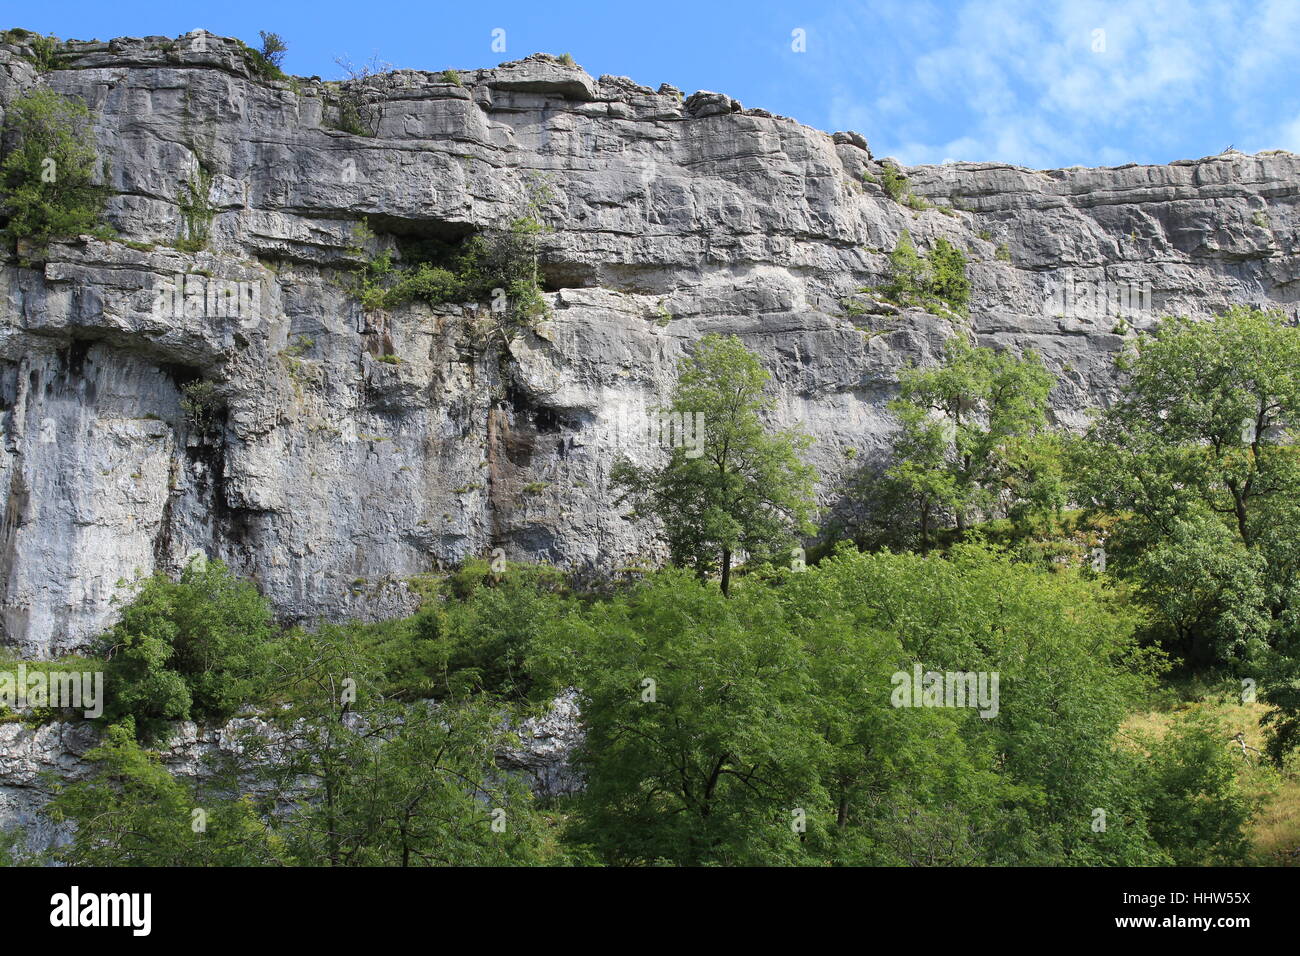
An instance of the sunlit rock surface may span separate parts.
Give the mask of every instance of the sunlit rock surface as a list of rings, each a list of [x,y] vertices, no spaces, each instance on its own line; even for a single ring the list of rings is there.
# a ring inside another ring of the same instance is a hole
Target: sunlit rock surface
[[[360,84],[377,136],[338,131],[339,88],[316,80],[262,81],[236,41],[194,32],[186,37],[63,43],[56,70],[38,74],[19,46],[0,46],[0,108],[37,83],[87,103],[113,192],[107,218],[123,241],[65,242],[32,267],[8,260],[0,273],[1,427],[0,625],[3,641],[25,657],[48,658],[82,647],[113,618],[119,582],[204,552],[258,583],[286,621],[401,615],[415,606],[409,578],[499,547],[507,557],[604,572],[656,554],[647,530],[623,520],[610,495],[609,471],[619,453],[644,462],[660,451],[646,436],[647,417],[667,393],[684,350],[706,331],[739,334],[772,372],[777,422],[811,432],[824,505],[834,505],[843,476],[886,449],[893,424],[886,410],[900,366],[932,360],[957,327],[968,324],[984,344],[1038,350],[1060,381],[1051,398],[1057,422],[1076,427],[1113,392],[1112,358],[1126,331],[1173,311],[1205,316],[1233,302],[1275,303],[1295,313],[1298,158],[1288,153],[1220,156],[1162,166],[1039,171],[965,162],[906,170],[912,190],[932,205],[915,210],[883,193],[881,166],[859,133],[824,133],[709,91],[691,95],[582,71],[545,55],[457,76],[402,70]],[[551,316],[507,346],[483,335],[488,303],[365,312],[350,293],[358,222],[376,233],[372,251],[400,237],[454,240],[529,213],[531,201],[547,225],[540,262]],[[887,307],[858,291],[882,280],[888,255],[905,229],[922,248],[942,236],[968,252],[973,290],[969,319]],[[183,288],[239,283],[257,307],[232,315],[156,305],[180,275]],[[167,246],[185,235],[183,205],[197,182],[214,208],[207,248],[192,255]],[[212,381],[228,408],[213,430],[199,434],[181,405],[183,386]],[[1112,295],[1109,306],[1078,300],[1091,289]]]

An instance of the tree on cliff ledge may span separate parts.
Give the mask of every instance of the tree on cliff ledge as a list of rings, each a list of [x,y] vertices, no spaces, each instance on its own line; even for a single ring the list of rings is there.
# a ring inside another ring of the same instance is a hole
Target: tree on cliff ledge
[[[786,554],[802,534],[812,533],[815,471],[799,458],[812,439],[796,430],[769,431],[759,416],[773,406],[764,389],[770,376],[736,337],[711,334],[702,338],[693,356],[681,362],[678,383],[666,415],[659,416],[662,442],[674,436],[666,464],[641,469],[625,459],[617,463],[611,475],[621,503],[631,501],[634,517],[656,516],[673,562],[704,578],[718,572],[723,593],[729,594],[732,562],[739,552],[758,562]],[[680,441],[681,430],[670,437],[666,422],[682,425],[693,441]]]
[[[11,145],[0,164],[0,215],[5,221],[3,233],[8,242],[26,238],[40,247],[56,238],[91,232],[97,225],[107,191],[94,180],[98,162],[90,114],[84,105],[49,90],[37,89],[13,101],[5,118],[5,141]]]

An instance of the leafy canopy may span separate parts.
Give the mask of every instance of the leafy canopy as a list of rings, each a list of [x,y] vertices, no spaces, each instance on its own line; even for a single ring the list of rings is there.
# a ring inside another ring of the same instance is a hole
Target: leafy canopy
[[[117,623],[101,638],[99,652],[108,659],[106,681],[111,690],[103,719],[109,723],[131,715],[143,737],[149,737],[163,731],[168,720],[218,722],[234,714],[241,705],[265,692],[262,682],[270,676],[264,662],[278,633],[267,601],[251,583],[237,580],[223,563],[195,560],[190,562],[175,582],[160,572],[144,580]]]
[[[40,247],[53,239],[91,232],[96,229],[107,191],[95,182],[98,161],[89,111],[82,104],[47,89],[35,89],[13,101],[5,114],[5,139],[16,141],[0,164],[0,206],[5,218],[4,235],[10,242],[26,238]]]
[[[887,479],[915,502],[921,524],[922,547],[928,547],[935,521],[950,515],[958,531],[964,531],[971,516],[1001,510],[1018,518],[1036,511],[1055,509],[1063,502],[1060,473],[1052,439],[1045,434],[1047,399],[1054,381],[1032,350],[1021,357],[970,344],[963,336],[947,341],[942,364],[931,368],[910,368],[900,375],[900,395],[889,406],[901,422]]]
[[[772,430],[763,423],[763,416],[773,410],[773,401],[764,391],[770,376],[737,337],[708,334],[701,339],[693,355],[681,363],[669,414],[703,418],[703,453],[693,458],[688,447],[672,447],[663,465],[639,467],[624,459],[612,470],[613,485],[621,491],[620,501],[632,501],[635,515],[656,517],[674,563],[705,577],[719,570],[724,594],[729,590],[732,560],[742,550],[755,564],[786,554],[802,534],[812,533],[815,470],[800,459],[812,439],[796,430]]]

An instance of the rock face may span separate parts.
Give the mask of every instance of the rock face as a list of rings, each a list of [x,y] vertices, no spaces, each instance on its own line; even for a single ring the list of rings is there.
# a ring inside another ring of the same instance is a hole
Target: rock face
[[[66,784],[86,778],[94,767],[85,755],[101,741],[97,726],[84,722],[55,722],[32,726],[15,720],[0,723],[0,831],[21,826],[30,849],[48,848],[67,834],[42,814],[56,781]],[[519,743],[498,754],[497,764],[503,771],[518,775],[540,797],[554,797],[578,792],[582,783],[570,760],[581,736],[575,693],[570,692],[555,699],[545,716],[527,719],[514,730]],[[191,722],[179,722],[158,756],[173,775],[196,778],[211,771],[214,763],[242,752],[247,733],[262,737],[273,744],[285,739],[273,725],[256,717],[236,717],[221,727],[203,728]]]
[[[194,552],[222,559],[262,588],[286,620],[397,615],[413,608],[409,578],[498,547],[510,558],[605,570],[654,554],[648,529],[624,522],[609,493],[608,473],[618,453],[643,462],[662,452],[646,435],[650,412],[670,391],[677,362],[704,332],[736,333],[773,374],[777,423],[810,431],[826,506],[850,467],[882,452],[893,426],[885,408],[902,365],[933,360],[944,339],[968,325],[983,344],[1038,350],[1060,381],[1051,398],[1057,422],[1077,427],[1113,390],[1112,359],[1125,331],[1171,311],[1203,316],[1234,302],[1273,303],[1295,312],[1300,158],[1288,153],[1228,154],[1164,166],[1036,171],[988,163],[906,169],[911,189],[934,205],[915,210],[882,191],[882,168],[859,133],[826,134],[707,91],[690,95],[584,71],[543,55],[489,69],[440,74],[403,70],[344,85],[261,79],[239,42],[197,32],[183,37],[62,43],[53,70],[38,73],[22,45],[0,45],[0,110],[38,84],[87,103],[112,190],[107,218],[123,240],[58,243],[34,266],[10,259],[0,270],[0,489],[0,624],[3,642],[24,657],[46,658],[80,648],[112,619],[119,580],[159,568],[174,572]],[[453,241],[533,210],[547,224],[540,259],[550,316],[504,348],[481,337],[488,303],[366,311],[350,293],[360,222],[375,234],[370,252],[408,238]],[[970,319],[880,307],[856,292],[879,281],[903,229],[923,248],[942,236],[969,252]],[[186,385],[210,381],[219,400],[203,427],[183,403]],[[338,130],[346,103],[360,104],[373,137]],[[189,253],[166,245],[207,231],[206,247]]]

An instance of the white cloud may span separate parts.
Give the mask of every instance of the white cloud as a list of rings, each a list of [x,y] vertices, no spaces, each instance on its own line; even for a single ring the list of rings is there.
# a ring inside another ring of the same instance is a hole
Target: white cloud
[[[822,35],[837,38],[832,52],[808,64],[833,91],[829,111],[833,125],[861,130],[879,150],[896,154],[907,163],[939,162],[948,157],[1009,162],[1040,167],[1083,163],[1132,161],[1135,152],[1177,149],[1190,138],[1207,138],[1207,118],[1235,118],[1240,127],[1273,134],[1253,137],[1265,143],[1281,134],[1293,149],[1297,143],[1295,122],[1282,128],[1276,116],[1281,89],[1292,89],[1293,40],[1300,31],[1300,2],[1284,0],[1255,4],[1242,0],[1157,0],[1139,5],[1120,0],[1086,0],[1054,7],[1025,0],[966,0],[942,6],[933,3],[895,0],[842,7],[820,24]]]
[[[1300,153],[1300,114],[1292,120],[1282,125],[1278,132],[1276,139],[1277,144],[1275,148],[1285,149],[1295,153]]]

